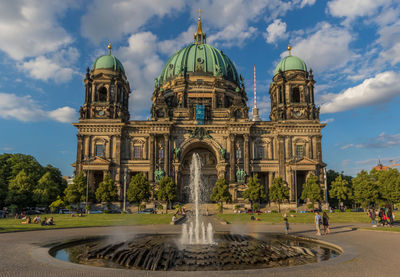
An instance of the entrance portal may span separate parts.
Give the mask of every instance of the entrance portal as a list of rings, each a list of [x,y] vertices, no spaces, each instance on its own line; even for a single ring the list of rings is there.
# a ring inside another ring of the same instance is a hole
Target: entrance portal
[[[202,171],[201,169],[202,177],[202,181],[203,185],[202,192],[204,199],[201,199],[202,202],[210,202],[210,197],[214,186],[218,178],[216,168],[217,160],[214,154],[209,150],[205,148],[197,148],[188,152],[185,156],[182,162],[182,170],[180,173],[181,178],[180,179],[181,201],[185,202],[189,202],[189,198],[190,192],[189,188],[190,184],[190,165],[192,161],[192,157],[193,153],[198,153],[200,157],[202,165]]]

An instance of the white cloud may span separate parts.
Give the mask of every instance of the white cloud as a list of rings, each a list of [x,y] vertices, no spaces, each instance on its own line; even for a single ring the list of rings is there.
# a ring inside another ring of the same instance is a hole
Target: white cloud
[[[0,118],[9,119],[15,119],[27,122],[45,120],[53,120],[65,123],[70,123],[76,119],[76,111],[72,108],[68,107],[64,107],[53,110],[47,111],[43,109],[38,102],[33,99],[30,95],[22,96],[18,96],[14,94],[4,93],[0,93],[0,99],[3,99],[0,102]]]
[[[65,82],[71,79],[74,72],[71,68],[65,68],[61,66],[53,61],[43,56],[38,57],[22,63],[18,67],[23,71],[27,72],[30,77],[46,81],[52,79],[57,82]]]
[[[368,16],[377,13],[380,7],[391,3],[391,0],[350,0],[352,1],[344,0],[333,0],[327,3],[328,10],[330,14],[336,17],[345,17],[350,20],[360,16],[360,17],[364,16]]]
[[[174,39],[161,41],[158,46],[159,47],[159,51],[165,54],[171,55],[173,54],[180,49],[185,45],[193,41],[193,35],[197,27],[195,25],[191,25],[188,29],[180,34],[175,38]]]
[[[145,113],[149,114],[151,106],[151,98],[154,87],[154,80],[161,72],[164,63],[161,59],[158,53],[159,48],[157,36],[150,32],[142,32],[130,36],[128,40],[128,46],[117,49],[117,55],[123,63],[126,73],[130,81],[133,91],[130,97],[130,105],[131,117],[135,119],[143,119],[143,114]]]
[[[311,6],[315,4],[316,0],[302,0],[300,4],[300,8],[302,8],[308,5]]]
[[[285,39],[289,36],[286,32],[286,23],[280,20],[281,19],[276,19],[266,28],[266,32],[263,34],[265,39],[266,39],[267,43],[275,44],[276,42],[280,40]]]
[[[355,55],[349,47],[349,45],[353,38],[352,34],[347,30],[343,28],[335,27],[326,22],[322,22],[317,27],[316,31],[309,36],[296,41],[295,42],[292,48],[292,54],[298,56],[305,61],[308,67],[319,73],[326,71],[331,71],[345,66]],[[283,52],[281,56],[283,57],[287,55],[287,52]]]
[[[51,111],[48,112],[48,117],[60,122],[66,123],[70,123],[76,120],[76,110],[70,107],[66,106],[65,107],[59,108],[55,110]]]
[[[323,123],[327,123],[334,122],[335,119],[333,118],[328,118],[320,122]]]
[[[20,60],[26,57],[32,57],[55,51],[66,45],[70,44],[73,40],[71,36],[60,26],[57,20],[72,6],[74,5],[75,1],[68,1],[36,0],[24,0],[20,1],[0,1],[0,49],[6,53],[12,58],[16,60]]]
[[[347,149],[352,148],[356,145],[353,144],[348,144],[343,146],[339,149],[343,150]]]
[[[81,31],[83,36],[88,38],[97,43],[105,39],[118,40],[124,35],[136,32],[150,20],[155,17],[162,17],[176,13],[185,6],[185,0],[179,0],[116,0],[112,1],[104,0],[99,0],[97,1],[93,1],[88,7],[88,12],[81,18]]]
[[[368,142],[359,144],[356,145],[357,148],[385,148],[395,146],[400,144],[400,134],[391,134],[381,133],[376,137],[369,140]]]
[[[354,87],[349,88],[338,94],[329,94],[329,99],[327,103],[323,103],[321,107],[321,113],[332,113],[344,111],[365,106],[370,106],[376,104],[387,102],[400,94],[400,85],[398,81],[400,78],[400,73],[391,71],[387,71],[376,75],[375,77],[364,80],[362,83]]]

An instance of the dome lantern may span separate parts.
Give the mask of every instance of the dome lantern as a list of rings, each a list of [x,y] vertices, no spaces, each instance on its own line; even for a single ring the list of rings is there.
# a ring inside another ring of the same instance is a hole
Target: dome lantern
[[[121,71],[125,74],[124,68],[122,64],[115,56],[111,55],[112,46],[110,42],[107,46],[108,52],[108,54],[98,57],[93,64],[93,70],[100,69],[109,69],[115,71]]]
[[[304,61],[302,60],[298,57],[291,54],[292,47],[289,45],[287,49],[289,53],[289,55],[283,58],[276,67],[274,72],[274,76],[275,75],[279,73],[279,71],[286,72],[284,71],[294,70],[307,71],[307,67]]]
[[[194,43],[197,44],[205,44],[206,42],[206,35],[203,31],[202,29],[201,14],[202,10],[200,9],[197,11],[199,12],[198,23],[197,31],[194,34]]]

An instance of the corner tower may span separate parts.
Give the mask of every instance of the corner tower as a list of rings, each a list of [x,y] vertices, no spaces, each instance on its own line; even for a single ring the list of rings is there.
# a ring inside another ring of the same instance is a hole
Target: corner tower
[[[305,63],[298,57],[291,55],[291,47],[288,46],[289,55],[283,58],[277,66],[275,70],[273,80],[270,85],[271,109],[270,117],[271,121],[294,120],[319,120],[319,108],[316,108],[314,101],[314,86],[315,82],[313,78],[312,70],[308,71]]]
[[[92,70],[87,69],[86,78],[84,79],[85,87],[85,100],[84,104],[80,109],[80,119],[115,119],[125,121],[129,121],[128,100],[130,91],[130,87],[126,77],[123,65],[115,56],[111,55],[112,46],[109,43],[108,48],[108,54],[98,57],[93,64]]]

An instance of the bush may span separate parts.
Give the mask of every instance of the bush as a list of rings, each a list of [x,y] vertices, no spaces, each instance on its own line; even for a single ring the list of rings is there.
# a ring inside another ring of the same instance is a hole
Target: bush
[[[272,210],[271,213],[278,213],[278,211],[274,210]]]
[[[288,212],[292,213],[296,213],[296,211],[295,210],[291,210]]]
[[[260,207],[260,204],[258,203],[254,203],[253,206],[254,211],[258,211]]]
[[[339,209],[335,209],[334,212],[341,212],[341,210]]]
[[[146,205],[145,204],[141,204],[139,207],[140,210],[142,210],[146,208]]]
[[[217,203],[217,208],[218,212],[222,213],[223,211],[223,205],[222,205],[219,203]]]
[[[345,212],[352,212],[352,210],[350,209],[346,209]]]
[[[241,206],[239,205],[235,205],[234,208],[234,210],[239,210]]]
[[[105,214],[110,214],[110,210],[107,209],[102,212]]]
[[[315,209],[314,208],[314,205],[311,203],[307,205],[307,208],[311,210]]]

